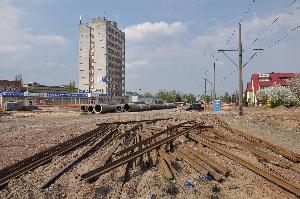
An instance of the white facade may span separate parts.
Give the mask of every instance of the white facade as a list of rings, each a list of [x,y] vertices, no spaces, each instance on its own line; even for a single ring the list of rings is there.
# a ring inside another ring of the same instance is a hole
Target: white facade
[[[116,22],[110,21],[104,18],[97,18],[86,24],[80,24],[80,30],[79,75],[79,92],[89,92],[106,94],[110,96],[124,96],[125,92],[125,33],[118,29]]]

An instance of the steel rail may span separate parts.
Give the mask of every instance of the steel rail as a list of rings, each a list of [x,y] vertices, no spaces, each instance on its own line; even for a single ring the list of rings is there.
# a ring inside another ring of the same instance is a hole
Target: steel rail
[[[113,130],[105,135],[105,136],[94,143],[93,146],[92,146],[86,150],[79,156],[68,163],[62,168],[56,172],[42,183],[39,187],[39,188],[43,189],[50,186],[52,183],[64,173],[71,169],[72,167],[81,161],[87,158],[102,147],[103,147],[111,141],[112,141],[113,136],[116,131],[117,130]]]
[[[159,157],[158,168],[161,173],[163,173],[164,176],[169,180],[174,179],[174,173],[171,171],[170,166],[163,157]]]
[[[222,178],[222,176],[214,169],[206,163],[193,154],[191,153],[187,150],[183,148],[180,148],[178,151],[184,155],[189,158],[196,163],[205,169],[213,176],[215,180],[220,181]]]
[[[99,127],[97,128],[92,130],[88,132],[77,137],[71,139],[59,144],[45,150],[34,155],[17,162],[0,170],[0,179],[2,178],[10,172],[24,166],[25,165],[35,161],[35,160],[50,154],[54,151],[58,150],[61,148],[65,147],[74,143],[77,142],[85,137],[87,137],[91,136],[96,133],[104,129],[104,127]]]
[[[82,175],[81,174],[81,178],[88,181],[88,182],[92,182],[98,179],[98,177],[125,164],[134,159],[140,156],[153,150],[158,148],[164,144],[178,137],[183,135],[191,130],[202,127],[201,126],[201,124],[195,124],[194,126],[189,129],[186,129],[176,134],[172,135],[171,136],[161,140],[146,147],[127,156],[118,159],[101,167],[99,167]]]
[[[172,156],[177,158],[179,157],[193,168],[197,171],[203,175],[208,175],[209,173],[206,169],[199,164],[193,159],[178,151],[174,151],[172,154]]]
[[[140,120],[134,120],[124,121],[108,122],[96,124],[99,126],[105,125],[118,124],[125,124],[138,123],[147,122],[145,123],[150,122],[150,123],[160,121],[170,120],[174,118],[158,118],[156,119]]]
[[[298,165],[283,158],[280,158],[277,156],[267,153],[256,148],[255,147],[252,142],[252,145],[244,141],[241,141],[233,139],[233,140],[221,138],[213,139],[210,137],[206,136],[202,136],[200,137],[205,138],[210,141],[215,143],[222,144],[232,147],[231,145],[227,144],[228,143],[238,144],[241,148],[245,150],[249,150],[255,155],[272,163],[276,165],[280,166],[284,168],[288,168],[300,173],[300,168]]]
[[[215,151],[227,157],[232,160],[233,160],[252,171],[265,178],[283,188],[298,196],[299,198],[300,194],[300,188],[298,187],[292,182],[283,178],[283,177],[275,173],[273,173],[250,162],[232,153],[224,148],[213,143],[205,139],[198,136],[192,135],[190,135],[190,138],[201,143],[206,146]]]
[[[161,148],[159,151],[160,158],[161,157],[165,160],[169,167],[169,168],[173,175],[174,178],[176,176],[174,175],[179,173],[173,168],[171,159],[173,158],[163,150]]]
[[[242,137],[252,142],[255,142],[265,146],[269,149],[275,152],[292,161],[296,163],[300,162],[300,154],[298,154],[283,147],[275,145],[269,142],[253,136],[249,135],[246,133],[242,131],[235,129],[231,127],[224,121],[217,117],[217,119],[221,126],[230,131],[233,133],[237,134]]]
[[[193,149],[192,148],[188,146],[189,152],[190,152],[194,155],[200,159],[205,162],[217,171],[219,172],[223,175],[225,175],[229,173],[229,172],[228,168],[227,168],[214,160],[206,156],[202,153]]]
[[[54,156],[66,154],[66,153],[76,149],[85,144],[92,141],[98,136],[102,134],[107,128],[113,128],[111,125],[110,127],[98,128],[97,128],[82,135],[62,143],[58,145],[36,154],[19,162],[4,169],[0,171],[1,175],[0,176],[0,187],[4,187],[11,179],[18,177],[31,170],[38,168],[38,167],[51,161]]]
[[[128,147],[121,151],[116,154],[119,156],[120,156],[127,153],[132,150],[145,144],[149,143],[156,138],[168,132],[169,131],[173,130],[177,128],[181,127],[186,124],[192,123],[194,121],[188,121],[186,122],[185,122],[172,126],[171,127],[164,130],[158,133],[157,133],[150,137],[146,139],[142,140],[138,143]]]

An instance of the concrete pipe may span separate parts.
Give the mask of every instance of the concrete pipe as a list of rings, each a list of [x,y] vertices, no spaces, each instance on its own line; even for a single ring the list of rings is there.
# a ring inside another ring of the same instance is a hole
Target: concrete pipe
[[[89,111],[87,112],[94,113],[94,107],[90,105],[90,107],[89,105],[87,110]]]
[[[102,109],[100,105],[95,105],[94,109],[95,113],[99,114],[99,112],[100,114]]]
[[[130,105],[129,104],[125,104],[123,107],[124,110],[126,111],[130,111]]]
[[[124,110],[130,112],[138,112],[148,110],[150,110],[148,105],[136,104],[125,104],[124,106]]]
[[[134,112],[144,111],[151,110],[156,110],[167,109],[176,108],[176,105],[174,104],[154,104],[150,105],[144,104],[126,104],[124,105],[124,109],[125,111]]]
[[[122,105],[117,105],[116,108],[117,113],[118,112],[122,112]]]
[[[115,105],[100,105],[102,106],[98,105],[101,107],[101,113],[109,113],[116,112],[117,108],[117,106]]]
[[[87,107],[85,105],[81,105],[80,108],[81,111],[87,111]]]

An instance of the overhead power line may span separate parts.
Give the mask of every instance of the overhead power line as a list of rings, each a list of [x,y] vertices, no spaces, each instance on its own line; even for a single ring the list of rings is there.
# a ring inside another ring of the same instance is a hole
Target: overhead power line
[[[250,4],[249,5],[245,11],[243,13],[241,17],[238,21],[238,23],[240,23],[244,21],[246,17],[252,9],[252,8],[254,5],[256,1],[257,0],[251,0]],[[225,46],[229,46],[228,45],[231,40],[235,35],[237,31],[238,27],[238,25],[231,33],[229,37],[226,41]]]

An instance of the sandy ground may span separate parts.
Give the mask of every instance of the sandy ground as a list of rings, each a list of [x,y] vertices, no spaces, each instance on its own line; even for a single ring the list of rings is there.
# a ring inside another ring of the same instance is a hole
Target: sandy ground
[[[180,168],[179,175],[172,181],[166,179],[155,165],[145,170],[131,169],[129,181],[123,184],[122,177],[125,171],[125,167],[120,167],[100,177],[96,182],[91,184],[80,180],[80,175],[96,167],[104,154],[110,149],[110,145],[84,160],[70,171],[66,173],[47,189],[41,190],[37,187],[48,177],[71,160],[78,156],[86,147],[81,148],[64,156],[55,157],[52,162],[41,167],[10,182],[7,188],[0,191],[0,198],[104,198],[158,198],[298,198],[292,194],[254,173],[235,162],[205,147],[205,153],[210,157],[230,169],[230,174],[222,183],[215,181],[202,181],[198,179],[199,174],[183,161],[177,161]],[[133,113],[122,113],[95,115],[89,114],[82,114],[76,111],[51,111],[29,112],[15,112],[10,115],[0,117],[0,169],[13,163],[47,148],[95,128],[97,123],[112,121],[151,119],[165,117],[172,117],[181,120],[188,120],[193,119],[204,122],[208,125],[213,125],[220,134],[231,137],[238,137],[216,125],[215,115],[233,127],[244,131],[252,135],[289,149],[300,154],[300,108],[293,108],[289,109],[283,108],[270,109],[262,108],[245,108],[245,117],[239,117],[236,110],[230,111],[222,111],[217,113],[207,112],[189,112],[182,110],[164,110]],[[300,174],[290,170],[267,164],[258,160],[256,156],[248,152],[233,147],[232,151],[242,157],[256,164],[278,173],[289,179],[299,186],[300,182]],[[190,180],[195,184],[194,188],[186,188],[183,184],[185,180]],[[198,149],[192,141],[185,144]],[[181,138],[177,141],[185,141]]]

